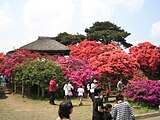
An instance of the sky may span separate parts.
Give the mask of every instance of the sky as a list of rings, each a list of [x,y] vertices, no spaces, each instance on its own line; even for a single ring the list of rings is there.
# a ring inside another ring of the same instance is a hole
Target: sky
[[[0,0],[0,52],[6,53],[12,50],[17,49],[22,46],[34,41],[38,39],[38,36],[43,36],[54,37],[58,35],[59,33],[66,32],[70,34],[77,34],[77,33],[86,35],[87,34],[83,31],[87,28],[91,27],[94,23],[98,21],[100,22],[109,21],[115,24],[131,34],[131,35],[126,38],[127,42],[133,44],[134,46],[144,42],[150,42],[154,45],[159,46],[160,44],[160,0]]]

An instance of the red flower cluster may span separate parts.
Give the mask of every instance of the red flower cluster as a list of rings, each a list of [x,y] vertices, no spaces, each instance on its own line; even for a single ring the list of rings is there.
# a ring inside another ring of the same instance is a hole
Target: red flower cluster
[[[2,61],[0,67],[0,71],[3,71],[4,70],[6,75],[9,77],[12,73],[11,72],[15,70],[13,69],[15,69],[17,65],[24,63],[28,60],[31,60],[36,58],[41,55],[37,54],[39,53],[34,54],[36,53],[31,53],[30,51],[25,49],[20,49],[22,50],[18,50],[13,53],[9,54],[6,55]]]
[[[146,42],[138,44],[138,46],[133,46],[135,47],[130,48],[130,54],[135,58],[136,58],[141,67],[141,68],[144,72],[149,73],[152,75],[156,75],[155,74],[158,68],[158,65],[160,65],[160,52],[158,48],[158,47],[155,46],[148,42]]]
[[[119,80],[118,79],[118,77],[115,77],[121,74],[123,74],[125,78],[132,77],[133,77],[133,72],[138,69],[140,67],[136,60],[131,56],[124,52],[122,48],[112,41],[110,44],[106,45],[98,43],[95,42],[97,41],[92,41],[84,40],[78,45],[69,46],[71,50],[70,54],[74,57],[80,59],[87,59],[90,64],[93,65],[94,69],[98,70],[101,73],[99,74],[106,73],[111,77],[107,79],[113,80],[113,76],[115,81]]]

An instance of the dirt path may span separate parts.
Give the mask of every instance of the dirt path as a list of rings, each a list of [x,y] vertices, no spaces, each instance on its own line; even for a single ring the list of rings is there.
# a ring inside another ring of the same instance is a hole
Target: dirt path
[[[4,99],[0,99],[0,119],[3,120],[54,120],[56,119],[58,115],[57,114],[59,103],[62,101],[56,101],[57,105],[54,106],[49,104],[48,101],[33,100],[33,99],[22,98],[21,95],[17,95],[9,94]],[[88,100],[84,100],[85,106],[78,107],[78,100],[76,99],[77,100],[72,100],[74,107],[74,114],[70,117],[74,120],[90,120],[91,118],[91,102]]]

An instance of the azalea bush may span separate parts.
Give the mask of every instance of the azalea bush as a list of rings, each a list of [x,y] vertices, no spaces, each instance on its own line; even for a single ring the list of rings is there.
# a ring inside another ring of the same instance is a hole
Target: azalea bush
[[[8,54],[4,57],[0,65],[0,71],[4,71],[5,73],[8,77],[11,76],[13,71],[15,70],[16,66],[24,63],[28,61],[33,60],[38,57],[40,57],[40,54],[38,53],[31,53],[29,50],[25,49],[19,49],[21,50],[16,50],[15,52]]]
[[[137,59],[138,63],[140,64],[140,68],[149,78],[154,79],[152,78],[159,79],[160,77],[160,52],[159,47],[157,47],[152,44],[148,42],[143,42],[145,43],[140,43],[136,46],[131,47],[130,50],[130,54]]]
[[[55,57],[54,56],[50,56],[46,54],[44,55],[43,56],[36,52],[34,52],[34,53],[30,51],[27,49],[21,49],[17,50],[12,53],[8,54],[4,56],[2,62],[0,64],[0,71],[4,71],[7,76],[10,77],[13,73],[15,69],[18,65],[26,63],[28,61],[32,61],[36,59],[37,58],[48,58],[53,60],[54,61],[55,61]]]
[[[150,107],[158,107],[159,104],[160,106],[160,81],[146,80],[142,80],[138,81],[130,81],[125,88],[124,94],[127,99],[138,103],[139,104],[143,103]]]
[[[83,85],[81,86],[86,86],[88,82],[89,83],[91,81],[92,77],[97,77],[97,79],[99,75],[98,71],[94,70],[92,66],[85,60],[81,60],[71,57],[67,58],[63,57],[59,57],[58,59],[58,63],[64,67],[63,73],[64,73],[69,80],[70,78],[73,85],[76,89],[80,86]]]
[[[148,80],[148,77],[142,72],[144,71],[138,70],[134,71],[133,74],[134,74],[132,79],[129,80],[133,81],[146,80]]]
[[[29,61],[23,64],[17,66],[15,70],[14,76],[14,80],[16,84],[32,87],[33,85],[37,85],[43,91],[41,92],[44,93],[44,91],[49,91],[49,82],[51,79],[55,79],[58,85],[57,93],[61,93],[61,96],[63,91],[62,89],[63,85],[65,82],[64,78],[65,78],[63,73],[60,71],[62,70],[61,66],[58,65],[53,62],[52,60],[43,58],[38,58],[32,61]],[[43,98],[44,96],[42,93],[42,95]]]
[[[123,79],[129,79],[133,78],[134,74],[133,73],[140,67],[135,58],[130,55],[129,55],[119,46],[116,43],[112,42],[110,44],[106,45],[98,43],[95,41],[89,41],[86,39],[77,45],[73,45],[69,46],[71,50],[70,54],[74,57],[78,59],[87,59],[89,63],[93,66],[94,69],[98,70],[98,71],[101,75],[104,74],[108,74],[105,76],[107,76],[106,80],[111,80],[111,82],[116,82],[120,79],[120,75],[122,77],[123,74]]]

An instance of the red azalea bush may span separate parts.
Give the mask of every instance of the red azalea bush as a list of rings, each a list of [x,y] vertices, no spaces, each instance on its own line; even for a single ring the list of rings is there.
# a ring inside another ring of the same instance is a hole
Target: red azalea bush
[[[99,73],[98,75],[98,71],[94,70],[92,66],[85,60],[79,60],[75,58],[71,57],[67,58],[63,57],[59,57],[58,59],[58,63],[62,65],[64,68],[63,72],[66,76],[67,78],[71,79],[71,81],[74,87],[77,89],[80,85],[84,86],[88,85],[86,84],[91,81],[92,77],[98,77]]]
[[[148,42],[146,42],[138,44],[138,46],[131,47],[130,50],[130,54],[137,59],[137,60],[140,65],[141,70],[146,74],[150,76],[151,75],[156,77],[156,73],[158,76],[159,72],[157,74],[157,72],[159,68],[158,68],[160,65],[160,53],[159,48],[155,46]]]
[[[110,82],[117,82],[119,78],[119,76],[123,74],[125,79],[132,78],[134,74],[132,73],[136,70],[139,69],[139,65],[137,62],[137,60],[130,55],[129,55],[119,46],[116,43],[112,42],[110,44],[106,45],[98,43],[95,42],[97,41],[92,41],[84,40],[78,45],[69,46],[71,50],[70,54],[74,57],[80,59],[87,59],[88,61],[94,68],[95,69],[99,71],[102,76],[103,72],[105,74],[107,74],[107,79],[110,80],[112,81]]]
[[[3,71],[4,70],[6,75],[9,76],[10,76],[16,67],[18,65],[24,63],[28,60],[31,60],[36,58],[40,56],[38,53],[32,53],[28,50],[24,49],[19,49],[21,50],[18,50],[10,54],[7,54],[3,59],[0,65],[0,71]]]
[[[130,81],[125,88],[124,94],[127,99],[138,103],[145,103],[147,106],[152,107],[158,107],[159,104],[160,106],[160,81],[146,80],[142,80],[138,81]]]

